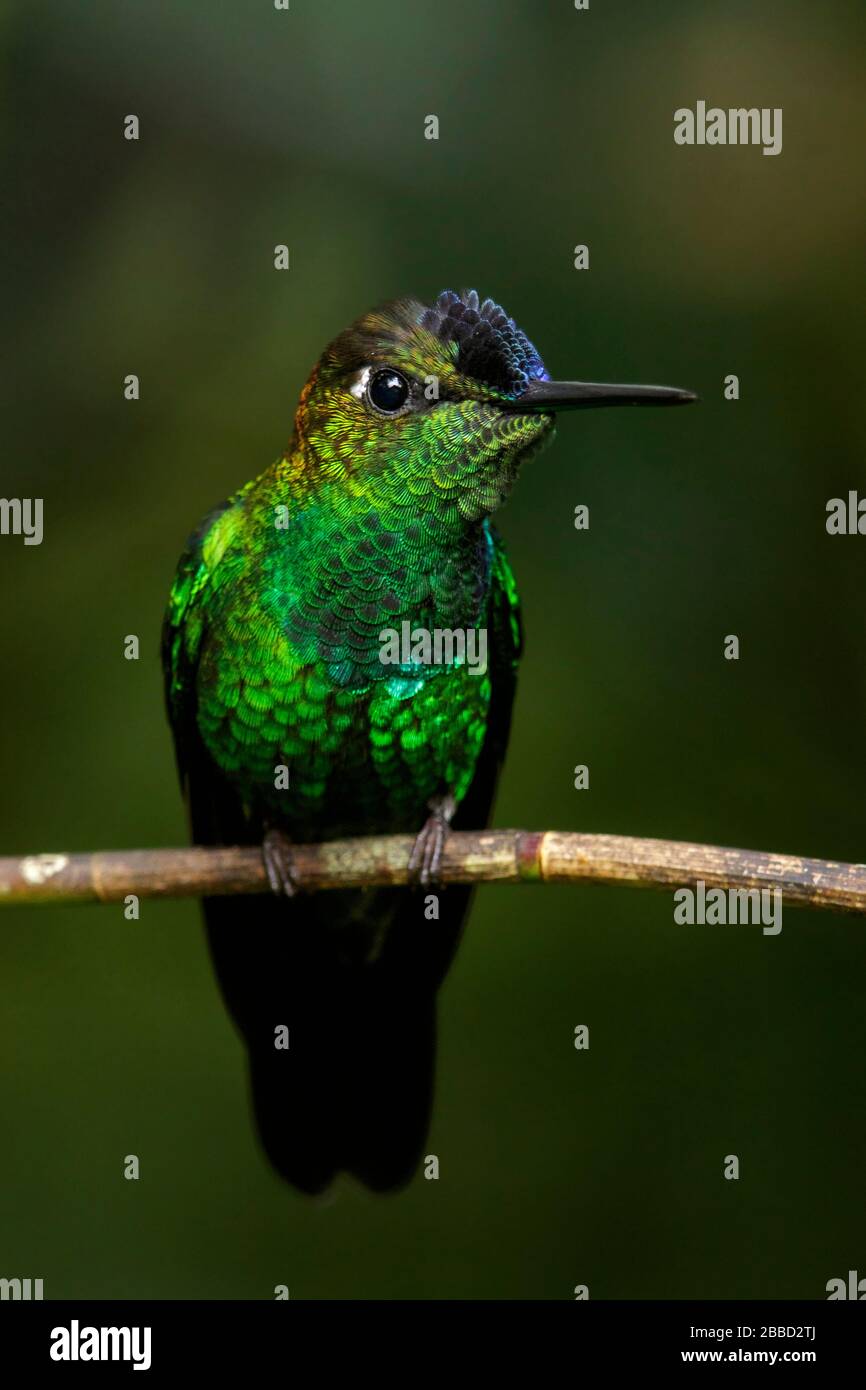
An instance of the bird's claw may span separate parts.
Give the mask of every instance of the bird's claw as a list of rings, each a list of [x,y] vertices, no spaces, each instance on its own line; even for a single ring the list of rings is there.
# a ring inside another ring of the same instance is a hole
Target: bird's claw
[[[450,822],[456,809],[456,803],[451,795],[433,797],[428,803],[431,813],[416,838],[409,860],[408,868],[410,880],[426,887],[438,881],[444,847],[450,828]]]
[[[299,891],[300,885],[295,865],[291,840],[282,830],[272,829],[266,832],[262,845],[262,856],[269,885],[272,892],[275,896],[292,897]]]

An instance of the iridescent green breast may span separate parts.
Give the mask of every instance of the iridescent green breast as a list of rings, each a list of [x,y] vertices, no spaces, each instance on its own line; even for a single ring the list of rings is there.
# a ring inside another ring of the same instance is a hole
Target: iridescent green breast
[[[383,630],[400,631],[402,623],[432,630],[490,626],[491,607],[512,601],[503,591],[504,559],[484,521],[473,532],[464,527],[458,543],[436,550],[421,518],[400,534],[370,507],[353,518],[317,516],[275,532],[270,508],[249,508],[243,493],[208,529],[199,543],[199,563],[182,568],[174,595],[175,670],[193,682],[196,726],[207,752],[253,814],[283,826],[297,838],[414,828],[423,820],[430,796],[448,789],[460,802],[471,782],[485,737],[491,694],[491,673],[475,674],[467,664],[427,665],[409,661],[397,667],[382,662]]]
[[[299,838],[404,829],[423,821],[427,799],[445,788],[454,788],[459,801],[469,785],[484,738],[490,694],[490,678],[469,676],[464,670],[442,670],[424,681],[412,695],[400,700],[381,682],[362,690],[333,688],[321,664],[303,667],[289,677],[251,675],[260,655],[250,642],[230,657],[217,636],[203,654],[198,693],[199,726],[207,751],[235,785],[243,801]],[[224,673],[240,664],[246,672],[229,691]],[[288,770],[288,788],[279,772]]]

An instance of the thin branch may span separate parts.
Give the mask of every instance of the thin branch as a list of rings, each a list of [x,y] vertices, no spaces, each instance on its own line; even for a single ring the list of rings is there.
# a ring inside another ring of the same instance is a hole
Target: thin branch
[[[781,889],[785,903],[866,914],[866,866],[688,843],[605,835],[502,830],[453,833],[445,843],[441,883],[523,882],[602,883],[673,889],[703,881],[708,888]],[[268,891],[261,853],[256,847],[196,848],[0,858],[0,904],[51,902],[117,902],[132,894],[142,898],[251,894]],[[406,885],[411,836],[385,836],[295,846],[293,858],[304,891]]]

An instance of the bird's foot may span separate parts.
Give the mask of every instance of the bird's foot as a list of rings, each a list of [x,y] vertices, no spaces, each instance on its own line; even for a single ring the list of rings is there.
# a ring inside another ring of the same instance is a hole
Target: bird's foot
[[[417,836],[410,856],[408,868],[410,880],[426,887],[436,882],[439,876],[444,846],[450,830],[450,823],[456,809],[456,802],[450,794],[432,797],[428,804],[431,813]]]
[[[284,832],[278,829],[270,829],[265,834],[262,845],[262,856],[269,885],[275,896],[293,897],[299,890],[300,884],[294,861],[292,842]]]

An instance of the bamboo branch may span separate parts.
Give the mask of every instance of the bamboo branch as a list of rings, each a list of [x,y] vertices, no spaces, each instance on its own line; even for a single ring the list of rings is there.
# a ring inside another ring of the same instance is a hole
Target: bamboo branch
[[[589,834],[503,830],[453,833],[446,842],[440,879],[442,883],[522,882],[599,883],[664,888],[689,886],[702,879],[708,887],[743,889],[780,889],[787,904],[866,914],[866,866],[671,841]],[[195,848],[0,858],[0,904],[51,902],[117,902],[132,894],[144,898],[253,894],[268,891],[261,853],[257,847]],[[295,847],[292,854],[303,891],[406,885],[409,880],[407,867],[413,842],[410,836],[379,836]]]

